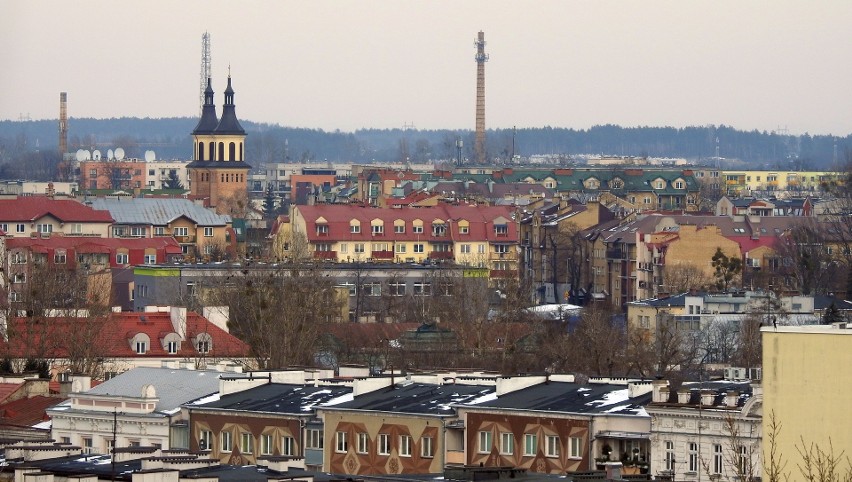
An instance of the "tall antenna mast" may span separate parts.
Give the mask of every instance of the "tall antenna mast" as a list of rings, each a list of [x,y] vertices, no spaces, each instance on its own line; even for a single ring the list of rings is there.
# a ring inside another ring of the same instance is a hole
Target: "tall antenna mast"
[[[62,161],[67,150],[67,136],[68,132],[67,115],[67,92],[60,92],[60,103],[59,126],[59,147],[60,161]]]
[[[485,46],[484,31],[479,31],[478,36],[474,43],[477,51],[475,58],[477,66],[476,117],[474,155],[477,163],[485,163],[485,159],[486,155],[485,150],[485,62],[489,61],[489,56],[485,52]]]
[[[204,101],[204,93],[207,86],[208,79],[212,76],[211,56],[210,37],[210,33],[206,32],[202,36],[202,43],[201,66],[200,72],[199,115],[200,116],[203,109]]]

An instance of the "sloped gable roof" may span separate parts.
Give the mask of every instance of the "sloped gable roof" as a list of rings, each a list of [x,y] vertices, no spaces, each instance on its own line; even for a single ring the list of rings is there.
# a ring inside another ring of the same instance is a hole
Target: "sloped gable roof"
[[[99,198],[92,201],[92,206],[109,212],[115,220],[115,224],[140,224],[160,226],[164,226],[183,216],[202,226],[225,226],[231,222],[230,216],[218,214],[214,211],[203,207],[187,199],[169,198],[117,198],[111,199]]]
[[[86,205],[75,200],[65,199],[56,199],[40,196],[33,196],[29,197],[19,197],[12,199],[0,199],[0,220],[11,222],[32,222],[49,215],[61,222],[112,223],[113,219],[108,211]]]

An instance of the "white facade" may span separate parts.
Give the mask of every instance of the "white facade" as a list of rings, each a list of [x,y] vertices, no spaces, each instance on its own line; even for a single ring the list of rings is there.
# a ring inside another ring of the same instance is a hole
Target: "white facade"
[[[749,477],[760,478],[762,473],[761,444],[762,398],[759,386],[751,386],[746,382],[712,382],[703,384],[704,390],[694,384],[691,390],[683,388],[677,392],[677,402],[665,402],[669,396],[668,387],[663,383],[655,383],[653,402],[645,408],[651,417],[651,460],[650,473],[655,476],[673,476],[673,480],[685,481],[702,480],[735,481],[742,473]],[[751,397],[744,394],[750,387],[752,391]],[[727,389],[739,386],[742,390]]]
[[[6,181],[0,181],[0,194],[4,194],[24,196],[39,195],[48,195],[71,196],[77,193],[79,189],[77,182],[46,181],[36,181],[8,180]]]
[[[164,189],[164,184],[169,181],[172,172],[174,172],[184,189],[190,190],[189,181],[186,166],[189,161],[169,160],[158,160],[145,162],[145,187],[148,189]]]

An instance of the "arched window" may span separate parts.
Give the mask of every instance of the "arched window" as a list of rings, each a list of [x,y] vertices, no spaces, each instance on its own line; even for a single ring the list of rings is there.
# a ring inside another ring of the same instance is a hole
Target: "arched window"
[[[215,144],[212,140],[210,143],[209,141],[209,148],[208,150],[209,160],[215,160],[215,152],[214,148]]]
[[[225,148],[224,142],[220,142],[219,144],[218,153],[218,160],[220,160],[220,161],[225,159],[224,150],[224,146]]]
[[[203,142],[199,142],[198,145],[198,160],[204,161],[204,144]]]
[[[242,161],[244,158],[243,148],[243,144],[241,141],[240,146],[240,156],[239,160]]]
[[[235,161],[236,160],[235,155],[236,157],[236,145],[234,142],[230,142],[232,143],[229,143],[229,156],[227,160],[231,161]]]

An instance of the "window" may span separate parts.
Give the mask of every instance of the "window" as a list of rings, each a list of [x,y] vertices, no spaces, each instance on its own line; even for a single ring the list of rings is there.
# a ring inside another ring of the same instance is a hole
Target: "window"
[[[339,246],[339,252],[342,254],[347,254],[348,252],[348,244],[344,243],[341,243]]]
[[[282,444],[281,455],[287,456],[291,456],[295,455],[295,439],[290,436],[282,436]]]
[[[471,250],[471,246],[468,244],[461,244],[460,247],[460,253],[465,254],[470,254]]]
[[[469,225],[460,225],[459,228],[459,233],[462,234],[469,234]]]
[[[261,455],[271,455],[273,450],[273,443],[271,434],[261,434]]]
[[[488,431],[479,431],[479,438],[478,453],[489,453],[492,447],[492,433]]]
[[[402,254],[406,253],[406,245],[404,244],[397,244],[396,247],[396,253]]]
[[[383,234],[383,225],[372,225],[371,230],[373,235],[379,235]]]
[[[524,456],[535,456],[537,448],[537,436],[534,434],[524,434]]]
[[[369,451],[369,439],[368,434],[364,432],[357,433],[357,453],[362,454],[367,454]]]
[[[338,431],[336,434],[336,453],[345,453],[348,451],[347,436],[347,432]]]
[[[198,450],[210,450],[210,443],[213,438],[213,434],[208,430],[201,430],[198,434]]]
[[[413,286],[413,292],[415,296],[431,296],[431,282],[415,282]]]
[[[674,471],[675,467],[674,441],[665,441],[665,470],[670,471]]]
[[[694,442],[690,442],[688,445],[688,472],[698,472],[698,444]]]
[[[514,452],[514,434],[505,432],[501,434],[500,453],[506,455],[512,455]]]
[[[389,291],[392,296],[404,296],[406,291],[406,286],[405,282],[392,282],[388,284],[389,288]]]
[[[399,442],[400,442],[399,449],[399,455],[403,457],[410,457],[411,455],[412,437],[409,435],[401,435]]]
[[[682,189],[684,188],[684,184],[683,181],[677,181],[675,184],[675,188],[678,189]]]
[[[424,245],[422,244],[414,244],[413,247],[413,252],[416,253],[424,253]]]
[[[507,235],[508,233],[508,226],[505,224],[495,224],[494,226],[496,235]]]
[[[165,228],[161,226],[157,226],[159,227],[154,227],[154,235],[157,236],[164,236],[165,234]]]
[[[713,444],[713,474],[722,474],[723,458],[723,449],[721,444]]]
[[[317,224],[316,227],[316,231],[318,235],[326,235],[329,233],[329,229],[328,225],[322,224]]]
[[[54,253],[54,263],[57,264],[66,264],[66,252],[64,251],[58,251]]]
[[[135,352],[138,354],[145,354],[147,351],[147,342],[145,341],[137,341],[135,344]]]
[[[420,234],[423,233],[423,226],[421,225],[417,225],[413,226],[412,232],[416,234]]]
[[[546,438],[546,457],[558,457],[560,452],[559,438],[558,436],[548,435]]]
[[[403,225],[395,225],[394,228],[394,232],[397,234],[401,234],[405,233],[405,226]]]
[[[129,263],[129,257],[127,253],[117,253],[116,256],[116,264],[123,265],[125,265]]]
[[[240,450],[242,454],[253,454],[253,438],[252,434],[244,431],[241,435],[241,441]]]
[[[231,432],[224,431],[220,433],[221,451],[224,452],[232,452],[232,436]]]
[[[388,434],[378,434],[378,442],[377,451],[379,455],[390,455],[390,439]]]
[[[13,264],[25,264],[27,261],[27,254],[23,252],[14,252],[12,253],[11,262]]]
[[[365,247],[364,243],[355,243],[354,246],[354,253],[357,254],[363,254],[365,251]]]
[[[173,236],[179,236],[184,237],[188,236],[188,227],[176,227],[174,228],[173,229]]]
[[[430,458],[434,457],[434,453],[433,438],[431,437],[421,437],[421,456],[425,458]]]
[[[20,223],[16,225],[16,233],[24,233],[25,231],[25,224]]]
[[[574,458],[582,458],[583,448],[583,439],[580,437],[569,437],[569,457]]]
[[[78,223],[76,223],[72,225],[71,233],[74,234],[81,234],[82,232],[82,224]]]
[[[751,473],[752,469],[750,462],[750,456],[748,447],[744,445],[740,445],[738,451],[738,469],[739,473],[746,474]]]
[[[14,302],[19,302],[23,301],[23,299],[19,291],[11,291],[9,295],[9,301]]]
[[[37,231],[42,234],[48,234],[52,232],[53,225],[49,224],[43,223],[45,224],[38,224],[37,227]]]
[[[446,233],[446,226],[442,223],[434,223],[432,226],[432,235],[435,236],[444,236]]]
[[[176,354],[178,350],[179,345],[179,341],[168,341],[166,345],[167,352],[170,354]]]
[[[370,283],[365,283],[363,286],[366,296],[370,296],[375,297],[381,296],[381,283],[377,282],[372,282]]]
[[[144,264],[156,264],[157,260],[156,259],[156,255],[154,254],[146,254],[144,257]]]
[[[323,436],[323,431],[320,429],[307,429],[306,448],[311,449],[324,449]]]
[[[143,227],[136,226],[130,228],[130,232],[131,236],[136,237],[144,237],[145,235],[145,228]]]
[[[213,237],[213,227],[204,227],[204,236],[207,237]]]
[[[351,225],[350,226],[350,232],[353,233],[360,233],[360,225],[358,224],[353,224]]]
[[[495,250],[496,253],[501,254],[505,254],[509,252],[509,246],[507,245],[499,244],[494,246]]]
[[[83,441],[82,446],[83,444],[83,452],[86,454],[90,454],[94,453],[93,443],[93,439],[89,437],[85,437],[81,440]]]
[[[477,250],[478,254],[485,254],[486,246],[485,244],[479,244]]]

